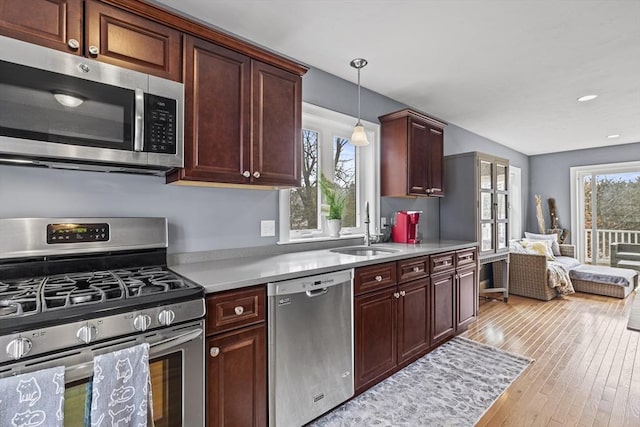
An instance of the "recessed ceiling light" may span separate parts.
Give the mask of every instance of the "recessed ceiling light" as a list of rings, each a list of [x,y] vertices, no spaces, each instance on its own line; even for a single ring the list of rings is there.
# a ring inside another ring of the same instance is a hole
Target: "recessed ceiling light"
[[[621,136],[618,134],[612,134],[607,136],[608,139],[613,139],[618,138]]]
[[[579,102],[583,102],[592,100],[598,97],[598,95],[592,94],[590,95],[586,95],[582,96],[577,99]]]

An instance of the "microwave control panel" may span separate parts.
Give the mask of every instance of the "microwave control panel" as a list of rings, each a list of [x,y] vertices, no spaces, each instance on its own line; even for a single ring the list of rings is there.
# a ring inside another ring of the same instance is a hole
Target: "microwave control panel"
[[[176,100],[162,97],[150,94],[145,94],[145,138],[144,151],[148,152],[176,154],[176,135],[177,105]]]

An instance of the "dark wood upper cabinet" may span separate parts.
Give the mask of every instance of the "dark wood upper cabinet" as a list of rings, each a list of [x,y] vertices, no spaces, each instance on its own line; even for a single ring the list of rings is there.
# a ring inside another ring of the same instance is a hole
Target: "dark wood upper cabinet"
[[[252,173],[253,182],[259,184],[281,186],[299,186],[302,153],[301,132],[301,108],[302,104],[301,83],[301,77],[279,69],[270,65],[257,61],[252,61],[253,116]]]
[[[423,114],[407,109],[379,117],[381,124],[381,196],[443,196],[443,145],[443,130],[446,124]]]
[[[185,113],[184,140],[185,167],[181,170],[175,171],[172,178],[184,180],[228,182],[241,184],[250,181],[248,177],[243,176],[243,171],[250,169],[250,103],[250,58],[246,56],[195,37],[185,36],[184,44],[185,62]]]
[[[82,54],[83,30],[83,0],[0,0],[0,34],[32,43],[75,54]]]
[[[181,32],[157,22],[94,0],[11,0],[0,0],[0,34],[74,54],[81,55],[104,62],[174,80],[181,81],[182,60],[181,53]]]
[[[181,47],[181,33],[169,27],[126,11],[92,0],[85,0],[85,55],[104,62],[136,70],[172,80],[181,81],[182,62]]]
[[[185,36],[184,48],[185,74],[185,167],[169,176],[168,181],[279,186],[298,186],[300,181],[301,147],[301,77],[278,68],[255,60],[247,56],[195,37]]]

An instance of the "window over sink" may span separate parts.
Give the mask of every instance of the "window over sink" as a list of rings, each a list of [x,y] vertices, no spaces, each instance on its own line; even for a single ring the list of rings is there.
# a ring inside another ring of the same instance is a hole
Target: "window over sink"
[[[319,184],[321,173],[343,191],[346,197],[346,206],[342,221],[341,236],[355,236],[365,234],[365,201],[370,203],[370,230],[373,234],[377,230],[379,214],[379,125],[362,120],[371,145],[363,147],[352,146],[349,142],[357,118],[309,104],[303,102],[302,115],[302,169],[300,187],[290,189],[280,190],[280,243],[290,243],[328,238],[327,219],[328,208],[324,203]]]

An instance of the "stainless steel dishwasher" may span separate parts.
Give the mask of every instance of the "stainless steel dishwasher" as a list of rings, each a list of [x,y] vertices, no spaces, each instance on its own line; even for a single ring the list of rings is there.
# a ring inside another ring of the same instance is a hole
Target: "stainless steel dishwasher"
[[[353,367],[353,309],[352,270],[343,271],[268,284],[269,334],[269,424],[273,427],[299,427],[353,396],[354,392]]]

